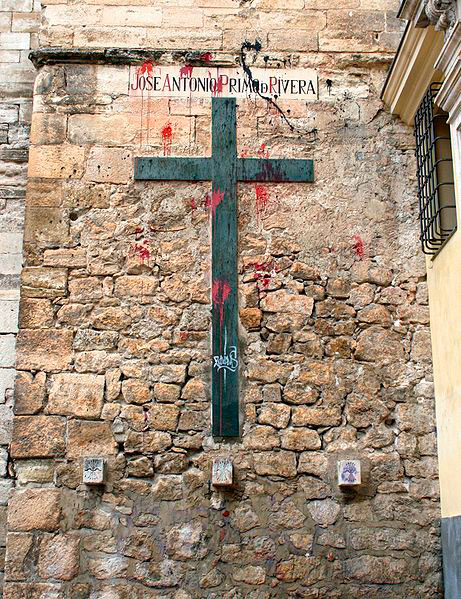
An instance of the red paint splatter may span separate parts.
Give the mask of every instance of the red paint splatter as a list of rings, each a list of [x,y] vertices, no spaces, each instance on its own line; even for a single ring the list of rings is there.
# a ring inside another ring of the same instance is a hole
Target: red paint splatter
[[[259,184],[255,184],[256,202],[256,210],[258,218],[261,219],[268,205],[269,199],[268,192],[266,186]]]
[[[220,533],[220,540],[223,541],[225,537],[226,533],[226,531],[225,530],[221,530]]]
[[[207,192],[204,198],[203,205],[206,209],[209,209],[211,206],[211,200],[209,192],[208,194]]]
[[[354,243],[353,248],[356,255],[361,261],[364,256],[364,245],[363,241],[359,235],[355,234],[353,238],[354,239]]]
[[[149,260],[151,256],[151,253],[148,247],[145,247],[149,244],[149,240],[145,240],[141,243],[137,243],[133,245],[133,249],[135,254],[139,257],[142,263]]]
[[[199,58],[203,61],[207,63],[208,63],[212,60],[212,56],[213,57],[211,52],[208,52],[201,54]]]
[[[260,283],[266,289],[269,285],[273,271],[277,272],[277,268],[274,264],[274,260],[269,260],[261,263],[256,262],[247,264],[244,269],[244,273],[249,270],[253,270],[253,279],[256,283]]]
[[[170,156],[171,154],[172,138],[172,128],[171,123],[168,123],[162,130],[162,136],[164,147],[164,156]]]
[[[189,333],[186,331],[181,331],[179,336],[180,342],[184,342],[185,341],[188,339]]]
[[[152,75],[153,71],[155,65],[150,61],[147,61],[137,68],[137,74],[139,75],[143,75],[147,73],[148,75]]]
[[[211,205],[213,218],[214,220],[216,216],[216,210],[220,203],[224,201],[224,192],[222,192],[218,189],[219,190],[213,190],[212,195]]]
[[[136,227],[136,228],[134,232],[135,234],[139,234],[143,232],[144,231],[143,227],[140,226]]]
[[[192,74],[193,68],[192,66],[185,66],[180,68],[180,78],[184,77],[191,78]]]
[[[215,307],[219,307],[220,315],[220,322],[222,326],[224,313],[223,314],[225,300],[227,300],[231,292],[231,288],[228,282],[220,279],[216,279],[212,285],[212,300]]]
[[[229,511],[225,510],[227,511],[223,511],[223,516],[225,517],[229,517],[230,514]]]
[[[195,198],[191,198],[190,201],[190,205],[192,210],[195,210],[197,206],[196,207],[196,203]]]
[[[265,144],[262,144],[259,149],[257,153],[257,154],[259,158],[268,159],[269,157],[269,150],[266,146]]]

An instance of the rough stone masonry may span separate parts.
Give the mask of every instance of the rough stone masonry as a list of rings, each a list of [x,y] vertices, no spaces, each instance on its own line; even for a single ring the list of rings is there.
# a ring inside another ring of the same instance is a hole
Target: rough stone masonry
[[[15,487],[9,499],[4,599],[262,599],[296,597],[311,599],[422,599],[441,597],[438,490],[428,311],[423,259],[418,250],[413,132],[385,111],[378,97],[400,33],[395,0],[338,0],[333,8],[323,0],[178,0],[168,2],[100,0],[59,3],[47,0],[43,6],[32,121],[18,342],[15,412],[9,474]],[[211,152],[211,101],[129,95],[130,68],[153,70],[172,65],[221,67],[241,64],[243,57],[251,68],[310,68],[318,72],[319,95],[316,101],[281,100],[276,107],[262,100],[237,100],[238,156],[314,159],[315,183],[240,183],[238,195],[241,439],[223,442],[210,436],[210,183],[134,181],[134,156],[209,156]],[[364,483],[356,492],[339,490],[335,463],[344,458],[361,459]],[[88,456],[107,460],[107,482],[102,488],[82,485],[82,461]],[[234,462],[235,486],[220,491],[210,484],[212,460],[227,456]],[[257,39],[262,46],[259,52],[241,50]]]

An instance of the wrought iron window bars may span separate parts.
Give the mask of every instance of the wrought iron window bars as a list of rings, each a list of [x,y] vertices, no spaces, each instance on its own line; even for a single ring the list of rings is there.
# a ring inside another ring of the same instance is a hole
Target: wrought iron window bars
[[[450,130],[447,121],[447,115],[434,104],[434,99],[442,84],[438,82],[431,84],[419,107],[415,116],[414,131],[416,143],[417,177],[418,185],[420,236],[423,252],[430,255],[435,255],[456,228],[456,212]]]

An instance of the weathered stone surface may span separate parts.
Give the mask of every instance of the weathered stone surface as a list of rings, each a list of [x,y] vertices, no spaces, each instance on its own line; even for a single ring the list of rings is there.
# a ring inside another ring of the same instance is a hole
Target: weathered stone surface
[[[256,426],[249,432],[244,435],[243,444],[246,449],[253,450],[269,450],[280,446],[280,439],[278,434],[271,426]]]
[[[258,566],[247,566],[237,570],[233,574],[233,579],[237,582],[243,582],[252,585],[259,585],[264,584],[266,577],[265,571],[262,567]]]
[[[171,501],[181,499],[182,495],[182,485],[181,476],[177,475],[160,475],[155,481],[152,490],[152,497],[157,500],[164,500]]]
[[[135,379],[127,379],[122,382],[121,386],[122,394],[125,400],[130,403],[142,404],[146,403],[150,401],[151,395],[150,385],[143,381]]]
[[[60,535],[41,538],[38,565],[39,576],[44,579],[50,578],[62,580],[70,580],[79,574],[79,550],[80,540],[78,537],[70,535]]]
[[[319,500],[313,501],[308,504],[308,509],[314,521],[323,527],[328,527],[335,523],[340,513],[340,505],[331,499],[325,499],[323,500]]]
[[[11,446],[11,454],[14,458],[39,457],[60,457],[64,455],[66,442],[65,440],[66,426],[65,419],[58,416],[48,416],[38,415],[36,416],[17,416],[14,421],[13,430],[13,436]]]
[[[45,392],[46,374],[42,372],[38,373],[33,377],[30,373],[24,372],[18,372],[16,377],[15,388],[15,404],[14,408],[15,414],[21,415],[28,414],[35,414],[41,410],[45,400]]]
[[[290,419],[291,411],[290,407],[280,403],[266,403],[259,411],[258,418],[258,422],[262,424],[267,424],[277,428],[284,428],[287,426]]]
[[[305,429],[285,429],[281,435],[281,448],[296,451],[302,451],[319,449],[321,446],[321,439],[316,431]]]
[[[87,374],[58,374],[52,376],[52,382],[46,411],[50,414],[56,414],[72,416],[79,418],[97,419],[100,416],[104,399],[104,388],[105,380],[103,376]]]
[[[26,489],[24,490],[15,490],[10,499],[8,513],[8,526],[10,531],[30,531],[34,530],[53,531],[58,529],[61,520],[60,491],[57,489]]]
[[[9,581],[17,581],[26,580],[30,573],[25,562],[26,557],[32,547],[33,541],[33,535],[28,533],[9,533],[7,536],[7,548],[5,566],[5,578]]]
[[[400,336],[395,333],[386,330],[378,326],[372,326],[361,333],[358,338],[356,347],[355,356],[358,360],[370,361],[374,361],[385,364],[403,359],[404,355],[403,346]]]
[[[367,555],[363,555],[359,557],[345,560],[346,575],[350,578],[367,583],[382,584],[388,584],[390,580],[394,585],[403,582],[408,578],[408,574],[405,560],[388,557],[379,557]]]
[[[19,326],[26,329],[41,328],[47,328],[51,327],[53,323],[54,311],[51,302],[46,299],[23,297],[20,302],[19,315]]]
[[[171,405],[153,404],[149,409],[150,426],[154,429],[168,431],[175,431],[177,425],[180,411],[178,407]]]
[[[332,407],[320,407],[316,408],[305,406],[293,407],[292,425],[297,426],[335,426],[341,423],[341,412],[340,408]]]
[[[72,459],[88,456],[89,457],[115,455],[117,447],[110,428],[110,424],[105,422],[95,422],[79,420],[71,420],[68,425],[67,456]]]
[[[296,458],[294,453],[286,451],[278,451],[280,452],[260,453],[254,454],[254,463],[256,473],[262,475],[271,475],[285,477],[292,477],[296,475]]]
[[[312,298],[300,295],[292,295],[283,290],[268,293],[266,297],[261,300],[261,307],[263,311],[270,312],[294,312],[309,316],[312,312],[313,306],[313,300]]]
[[[22,330],[18,333],[17,342],[17,358],[16,367],[21,370],[43,370],[47,372],[51,371],[67,369],[71,362],[72,356],[73,331],[64,329],[54,329],[40,330],[34,329],[32,330]]]

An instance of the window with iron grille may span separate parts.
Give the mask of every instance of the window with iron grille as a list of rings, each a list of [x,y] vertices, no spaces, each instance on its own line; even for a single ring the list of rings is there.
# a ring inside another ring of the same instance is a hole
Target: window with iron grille
[[[456,212],[450,131],[447,121],[448,115],[433,103],[442,83],[432,83],[429,88],[415,116],[414,130],[416,141],[416,152],[419,206],[420,234],[423,252],[427,254],[436,254],[445,242],[456,228]]]

